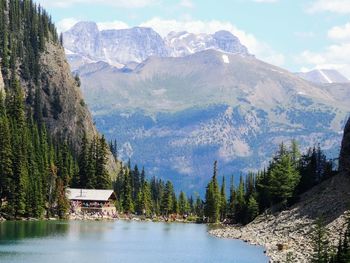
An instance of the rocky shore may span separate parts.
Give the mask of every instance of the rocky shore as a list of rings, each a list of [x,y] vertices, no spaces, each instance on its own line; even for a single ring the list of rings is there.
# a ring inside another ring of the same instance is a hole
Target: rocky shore
[[[314,222],[319,218],[323,218],[329,233],[333,245],[337,245],[340,232],[344,230],[346,219],[348,206],[350,201],[350,182],[348,177],[344,175],[338,175],[333,178],[324,182],[302,196],[300,202],[286,210],[282,212],[274,214],[267,214],[261,215],[251,223],[245,226],[229,226],[209,231],[212,235],[223,238],[227,238],[240,239],[255,245],[259,245],[265,247],[271,262],[287,262],[287,257],[293,262],[308,263],[312,252],[311,234]]]

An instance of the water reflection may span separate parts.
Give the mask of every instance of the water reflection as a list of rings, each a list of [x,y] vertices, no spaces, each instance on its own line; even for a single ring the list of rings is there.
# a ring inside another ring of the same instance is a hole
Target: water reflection
[[[33,222],[6,222],[0,224],[0,263],[7,263],[63,263],[78,262],[91,263],[132,263],[136,262],[149,263],[159,262],[184,263],[230,263],[234,262],[245,263],[257,263],[268,262],[268,259],[264,256],[262,248],[251,246],[241,241],[215,238],[207,234],[208,229],[206,225],[141,222],[134,222],[118,221],[114,222],[76,221],[37,221]]]
[[[69,229],[69,223],[65,222],[33,221],[12,221],[10,222],[6,222],[0,223],[0,242],[7,241],[7,242],[31,238],[41,238],[49,236],[62,236],[67,234]]]

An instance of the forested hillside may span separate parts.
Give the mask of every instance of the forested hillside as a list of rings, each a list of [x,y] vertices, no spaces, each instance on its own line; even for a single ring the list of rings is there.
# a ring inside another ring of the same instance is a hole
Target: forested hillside
[[[38,217],[56,215],[63,217],[68,209],[68,205],[65,195],[65,189],[75,178],[86,177],[85,171],[79,168],[82,164],[79,159],[80,155],[82,138],[86,138],[94,147],[90,153],[94,158],[94,173],[89,175],[93,177],[95,184],[90,187],[112,188],[111,177],[115,174],[111,172],[115,166],[114,161],[104,138],[99,136],[93,124],[92,120],[79,91],[78,80],[71,76],[58,35],[49,15],[39,6],[28,0],[0,0],[0,56],[1,60],[0,97],[0,202],[1,213],[8,217]],[[102,187],[96,182],[105,182]]]

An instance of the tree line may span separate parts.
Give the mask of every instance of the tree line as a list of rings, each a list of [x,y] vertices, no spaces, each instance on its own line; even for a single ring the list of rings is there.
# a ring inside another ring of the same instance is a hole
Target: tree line
[[[74,185],[79,185],[92,188],[110,188],[112,185],[106,171],[106,166],[108,151],[108,145],[103,137],[96,137],[88,142],[85,135],[82,141],[82,151],[75,150],[67,138],[55,138],[48,134],[44,120],[50,113],[54,119],[58,119],[62,109],[62,103],[57,89],[51,95],[46,91],[48,83],[43,82],[40,65],[40,57],[48,42],[59,44],[55,27],[46,11],[31,0],[0,0],[0,63],[5,86],[5,90],[0,90],[0,213],[10,218],[27,217],[59,216],[65,217],[69,208],[69,203],[66,197],[66,187]],[[50,95],[48,103],[43,103],[41,95],[43,91]]]
[[[30,111],[26,112],[23,93],[18,80],[15,80],[10,89],[7,89],[6,96],[0,91],[0,202],[1,212],[12,217],[42,217],[45,213],[47,216],[56,215],[64,216],[68,207],[68,203],[65,196],[65,188],[78,168],[70,149],[69,145],[65,142],[60,142],[56,141],[47,134],[45,125],[38,125]]]
[[[334,174],[334,166],[332,161],[327,159],[320,146],[311,148],[303,155],[300,152],[296,141],[293,140],[289,148],[282,143],[279,147],[278,151],[266,169],[255,173],[251,172],[246,175],[245,179],[241,174],[238,186],[235,188],[233,175],[231,179],[229,193],[229,197],[226,199],[226,190],[225,177],[223,177],[221,185],[218,183],[217,166],[217,162],[214,163],[214,171],[213,176],[206,189],[204,204],[204,214],[208,222],[214,223],[225,220],[234,223],[246,224],[253,220],[256,216],[267,210],[280,210],[291,204],[295,203],[300,195]]]
[[[167,217],[179,214],[183,216],[195,215],[200,216],[203,212],[203,202],[197,193],[194,198],[191,196],[189,197],[181,190],[178,196],[175,192],[173,184],[171,181],[164,181],[155,177],[147,180],[144,168],[140,171],[136,164],[132,169],[129,161],[127,165],[123,165],[114,183],[114,189],[117,196],[117,209],[119,212],[128,214],[133,213],[146,216],[158,215]]]
[[[44,51],[45,45],[48,41],[52,41],[58,44],[58,38],[56,29],[51,18],[41,6],[36,4],[31,0],[0,0],[0,47],[1,67],[5,82],[9,85],[8,81],[16,75],[15,72],[20,72],[22,78],[27,81],[37,84],[40,78],[40,53]]]

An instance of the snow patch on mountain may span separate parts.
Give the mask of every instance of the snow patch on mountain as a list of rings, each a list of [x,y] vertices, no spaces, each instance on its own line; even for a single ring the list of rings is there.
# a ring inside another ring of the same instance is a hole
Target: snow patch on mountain
[[[308,72],[304,72],[294,73],[298,76],[308,81],[315,83],[327,84],[338,83],[349,83],[350,81],[344,76],[339,72],[337,70],[329,69],[316,69]]]
[[[223,62],[227,64],[229,64],[230,63],[229,58],[227,55],[222,55]]]
[[[328,83],[333,83],[333,81],[322,71],[324,70],[318,70],[318,71],[324,78]]]

